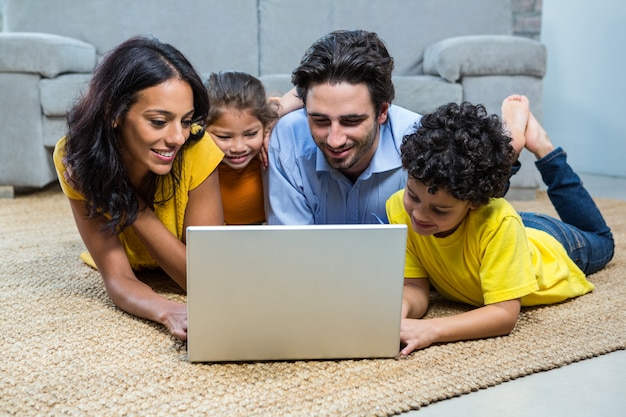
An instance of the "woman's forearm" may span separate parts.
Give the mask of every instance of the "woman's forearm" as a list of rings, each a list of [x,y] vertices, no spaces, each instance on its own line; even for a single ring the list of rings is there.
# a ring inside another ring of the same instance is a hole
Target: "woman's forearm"
[[[138,217],[132,225],[133,230],[142,242],[150,254],[158,264],[181,288],[186,289],[186,245],[170,232],[156,216],[153,211],[149,209],[145,209],[139,213]]]

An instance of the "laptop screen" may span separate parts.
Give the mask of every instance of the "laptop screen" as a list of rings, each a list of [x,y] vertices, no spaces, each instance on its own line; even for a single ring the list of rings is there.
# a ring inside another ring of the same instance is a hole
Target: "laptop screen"
[[[405,247],[407,230],[405,225],[344,225],[266,226],[236,226],[190,227],[187,232],[188,356],[190,361],[234,361],[392,357],[398,355]]]

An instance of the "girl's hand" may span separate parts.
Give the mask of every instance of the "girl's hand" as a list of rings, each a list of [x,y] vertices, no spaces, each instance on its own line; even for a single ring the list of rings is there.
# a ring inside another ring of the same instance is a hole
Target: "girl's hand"
[[[279,118],[292,111],[299,109],[303,107],[303,102],[297,95],[295,87],[294,86],[291,90],[282,96],[274,96],[268,97],[268,103],[274,107],[279,117]],[[268,126],[264,136],[263,145],[259,156],[262,168],[267,170],[268,164],[268,151],[271,132],[274,126],[275,122]]]
[[[268,160],[268,156],[269,142],[272,129],[274,123],[266,129],[263,140],[263,144],[259,153],[259,158],[261,162],[261,165],[262,169],[267,169],[268,165],[269,165]]]

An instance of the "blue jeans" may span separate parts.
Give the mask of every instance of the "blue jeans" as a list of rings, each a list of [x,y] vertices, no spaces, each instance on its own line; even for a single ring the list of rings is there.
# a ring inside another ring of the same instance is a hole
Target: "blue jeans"
[[[579,177],[567,163],[565,151],[559,147],[535,163],[547,188],[548,195],[561,220],[543,214],[526,212],[519,213],[526,227],[542,230],[556,238],[565,248],[569,256],[585,274],[591,274],[600,270],[612,259],[614,252],[614,242],[612,234],[602,215],[589,194],[583,186]],[[520,166],[515,166],[514,173],[518,170]]]

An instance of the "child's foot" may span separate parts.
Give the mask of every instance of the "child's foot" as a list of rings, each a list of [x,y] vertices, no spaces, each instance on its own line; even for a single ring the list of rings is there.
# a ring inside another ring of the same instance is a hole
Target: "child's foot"
[[[510,95],[502,101],[501,111],[502,119],[506,128],[509,132],[512,138],[511,144],[515,150],[517,157],[525,146],[526,139],[524,134],[529,117],[529,101],[527,97],[522,95]]]
[[[532,113],[530,113],[525,134],[526,143],[525,144],[526,148],[535,155],[537,159],[541,159],[554,150],[554,147],[549,138],[546,132],[541,125],[536,119]]]

